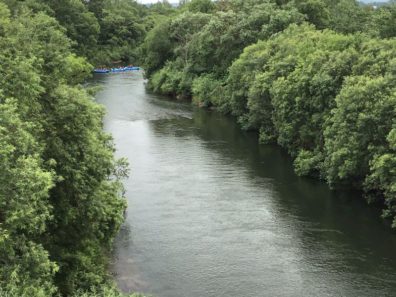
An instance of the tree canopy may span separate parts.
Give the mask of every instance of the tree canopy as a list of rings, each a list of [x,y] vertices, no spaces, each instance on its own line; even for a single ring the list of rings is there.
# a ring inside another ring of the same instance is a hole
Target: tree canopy
[[[121,225],[126,204],[123,194],[121,179],[128,173],[125,161],[115,159],[111,137],[102,131],[103,108],[95,103],[86,88],[81,85],[93,69],[85,58],[77,55],[87,54],[83,40],[91,43],[91,39],[83,38],[84,34],[99,33],[99,28],[93,13],[83,9],[86,5],[78,1],[50,2],[30,1],[22,2],[5,1],[0,3],[0,76],[0,206],[0,296],[70,296],[79,295],[90,296],[103,291],[119,296],[112,286],[107,270],[108,253],[113,239]],[[62,27],[62,22],[69,22],[69,17],[75,18],[74,29]],[[59,15],[50,13],[56,10]]]

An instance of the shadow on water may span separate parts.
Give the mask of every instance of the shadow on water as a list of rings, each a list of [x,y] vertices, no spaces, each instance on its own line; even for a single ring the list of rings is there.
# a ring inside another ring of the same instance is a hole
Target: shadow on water
[[[271,145],[258,145],[258,133],[242,131],[234,119],[213,111],[194,109],[192,120],[179,118],[154,121],[150,122],[152,128],[156,135],[170,135],[174,137],[187,137],[192,135],[198,137],[206,148],[227,158],[227,162],[234,163],[247,168],[247,173],[252,181],[262,178],[271,180],[278,199],[276,206],[278,211],[277,215],[282,217],[298,235],[304,247],[303,251],[307,252],[305,256],[307,261],[327,263],[341,271],[369,275],[379,272],[380,276],[371,278],[371,286],[381,292],[382,287],[379,283],[387,283],[391,286],[396,288],[396,256],[395,252],[396,242],[395,234],[386,223],[380,219],[380,210],[374,207],[369,207],[362,197],[360,192],[354,191],[331,191],[327,185],[323,182],[307,178],[300,178],[294,173],[291,159],[286,152],[277,146]],[[329,256],[329,250],[333,250],[333,254]],[[180,131],[176,127],[183,127]],[[318,254],[311,254],[314,250]],[[381,272],[388,272],[388,275]]]
[[[224,156],[231,162],[238,163],[248,168],[247,172],[253,181],[258,177],[271,179],[282,202],[286,209],[298,212],[299,216],[332,228],[341,229],[349,234],[348,238],[365,238],[367,243],[379,250],[388,245],[378,245],[377,239],[382,237],[391,241],[396,247],[396,240],[395,233],[386,222],[380,219],[381,211],[375,207],[368,206],[359,191],[347,190],[330,190],[326,183],[318,180],[297,176],[294,172],[290,156],[277,145],[258,145],[258,133],[242,131],[234,118],[225,116],[217,112],[194,108],[191,125],[191,119],[167,119],[149,122],[156,134],[169,135],[173,137],[184,137],[193,135],[201,139],[206,148]],[[185,127],[179,131],[175,127]]]

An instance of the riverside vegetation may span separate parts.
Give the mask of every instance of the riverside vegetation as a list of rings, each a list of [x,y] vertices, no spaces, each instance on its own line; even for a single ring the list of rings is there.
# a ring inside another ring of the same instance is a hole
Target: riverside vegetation
[[[333,188],[354,188],[362,191],[368,202],[375,203],[383,208],[383,217],[391,220],[395,229],[396,225],[396,91],[395,83],[396,43],[396,4],[392,2],[377,9],[359,3],[353,0],[237,0],[221,1],[197,0],[186,3],[178,11],[178,15],[163,20],[148,33],[142,46],[146,74],[150,80],[149,86],[155,92],[180,97],[192,98],[193,102],[202,106],[214,107],[223,112],[235,116],[243,128],[259,131],[261,143],[276,143],[286,149],[293,158],[296,173],[302,176],[310,176],[325,180]]]
[[[117,60],[126,63],[142,62],[152,91],[169,95],[192,98],[194,102],[203,106],[213,106],[236,117],[243,128],[260,131],[260,140],[265,143],[275,142],[286,148],[293,157],[297,174],[323,178],[333,187],[352,187],[363,190],[368,201],[383,205],[385,217],[392,219],[396,228],[396,88],[393,82],[396,74],[396,5],[390,4],[375,10],[351,0],[221,0],[214,2],[207,0],[182,1],[177,9],[164,2],[147,7],[128,0],[0,0],[0,288],[0,296],[110,296],[124,296],[115,289],[107,271],[109,253],[113,240],[121,225],[126,205],[121,181],[128,173],[126,161],[114,159],[114,149],[111,137],[103,132],[102,122],[104,110],[92,100],[93,90],[82,86],[95,65],[105,65]]]
[[[98,296],[121,297],[108,276],[108,256],[113,240],[121,225],[126,204],[124,199],[121,180],[128,172],[125,160],[115,160],[112,138],[103,132],[102,125],[104,109],[92,100],[92,90],[81,86],[94,68],[87,62],[121,60],[127,63],[135,59],[134,50],[152,21],[143,22],[147,9],[132,1],[26,0],[0,0],[0,226],[0,296],[20,297],[77,296],[85,297]]]

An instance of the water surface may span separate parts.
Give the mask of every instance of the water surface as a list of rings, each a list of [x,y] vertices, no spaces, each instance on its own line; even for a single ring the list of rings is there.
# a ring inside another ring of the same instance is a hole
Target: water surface
[[[314,180],[299,178],[294,174],[290,158],[279,147],[257,145],[257,135],[240,131],[234,120],[216,113],[193,108],[190,104],[169,100],[146,92],[141,73],[120,73],[94,77],[105,88],[97,95],[97,100],[106,106],[105,129],[113,134],[118,156],[128,157],[131,165],[131,176],[125,183],[129,205],[125,223],[115,243],[113,270],[120,288],[126,292],[139,291],[155,297],[222,297],[299,296],[396,296],[396,237],[380,219],[378,211],[366,206],[357,194],[331,192],[325,184]]]

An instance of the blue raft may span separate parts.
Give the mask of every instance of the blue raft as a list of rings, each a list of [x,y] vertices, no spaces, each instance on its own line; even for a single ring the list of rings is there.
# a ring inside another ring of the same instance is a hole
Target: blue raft
[[[140,70],[140,67],[132,66],[128,67],[125,68],[128,68],[126,69],[131,71],[136,70]]]
[[[124,67],[114,68],[110,69],[110,72],[124,72],[129,71],[140,70],[140,67],[130,66],[126,67]]]
[[[140,67],[134,66],[129,66],[125,67],[121,67],[108,69],[94,69],[93,73],[114,73],[130,71],[140,70]]]
[[[97,73],[108,73],[111,71],[108,69],[94,69],[94,71],[92,72]]]

